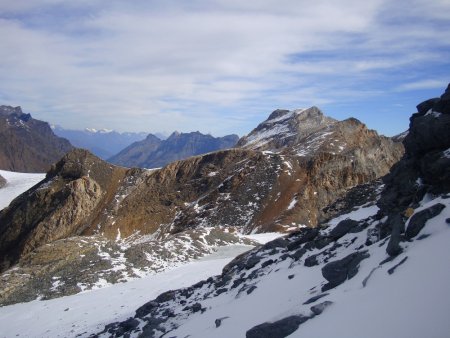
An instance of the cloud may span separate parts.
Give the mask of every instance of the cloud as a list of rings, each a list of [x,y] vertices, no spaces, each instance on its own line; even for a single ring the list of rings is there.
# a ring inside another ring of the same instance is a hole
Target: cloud
[[[426,80],[421,80],[413,82],[401,84],[398,88],[399,91],[409,91],[413,90],[430,89],[440,89],[445,88],[445,87],[448,83],[449,79],[445,80],[425,79]]]
[[[0,98],[7,103],[19,105],[41,118],[69,127],[89,127],[129,130],[165,131],[198,129],[219,134],[248,131],[277,106],[290,108],[311,104],[342,105],[351,101],[360,102],[367,98],[379,97],[382,101],[384,93],[422,81],[421,77],[439,72],[438,68],[448,68],[450,40],[448,35],[450,7],[446,1],[415,1],[412,6],[405,1],[308,1],[290,0],[247,2],[233,0],[195,1],[136,1],[130,2],[97,0],[70,2],[53,0],[1,2],[0,7],[6,15],[0,16],[0,74]]]

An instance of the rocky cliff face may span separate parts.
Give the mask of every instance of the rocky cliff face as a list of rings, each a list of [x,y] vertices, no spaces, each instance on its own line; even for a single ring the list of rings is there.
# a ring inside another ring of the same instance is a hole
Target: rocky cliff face
[[[396,206],[396,211],[403,211],[421,200],[425,194],[430,193],[435,194],[450,190],[450,136],[448,132],[450,125],[450,84],[441,98],[434,98],[420,103],[417,107],[418,112],[411,116],[409,133],[404,140],[405,150],[405,157],[393,167],[391,173],[384,179],[387,186],[386,191],[380,203],[386,206]]]
[[[112,198],[110,190],[115,188],[118,181],[125,175],[125,170],[111,166],[83,150],[74,150],[68,154],[50,169],[45,180],[11,202],[10,206],[0,211],[0,257],[2,257],[0,264],[2,270],[16,262],[18,258],[29,253],[43,245],[59,239],[81,234],[93,222],[96,215],[107,202]]]
[[[269,138],[259,145],[246,143],[254,133],[240,141],[241,148],[224,150],[175,162],[157,170],[131,169],[113,166],[82,150],[74,150],[51,168],[45,180],[12,202],[10,206],[0,212],[0,244],[1,270],[5,270],[16,264],[23,266],[30,256],[45,245],[56,245],[57,241],[76,236],[100,237],[113,243],[124,238],[152,238],[160,241],[212,228],[225,232],[231,230],[245,233],[274,231],[289,232],[305,227],[314,227],[322,220],[332,217],[338,211],[326,207],[343,196],[353,186],[371,181],[384,175],[403,153],[403,146],[379,135],[355,119],[336,121],[326,117],[315,107],[306,110],[290,112],[275,111],[260,129]],[[280,122],[292,129],[288,134],[298,133],[287,137],[280,131]],[[269,130],[269,126],[274,126],[278,133]],[[8,278],[10,285],[21,285],[12,281]],[[180,135],[171,136],[177,140]],[[147,259],[142,264],[149,264]]]
[[[46,172],[54,162],[58,160],[67,152],[73,148],[67,140],[55,136],[48,123],[33,119],[30,114],[24,114],[20,107],[0,106],[0,169],[22,172]]]
[[[112,163],[128,167],[157,168],[162,167],[171,162],[202,154],[233,147],[236,143],[238,139],[238,135],[232,135],[216,138],[210,135],[205,135],[198,132],[186,133],[181,133],[175,132],[167,139],[162,141],[155,136],[150,134],[145,140],[134,143],[108,160]]]
[[[409,134],[404,141],[406,154],[383,179],[384,185],[379,182],[355,187],[326,209],[334,212],[334,218],[313,228],[305,228],[241,255],[225,267],[221,275],[212,277],[187,288],[165,292],[137,309],[134,316],[123,322],[109,324],[96,337],[146,336],[153,337],[171,336],[224,337],[238,336],[255,337],[286,337],[290,335],[328,337],[332,335],[356,337],[375,321],[383,324],[371,326],[370,333],[372,337],[390,336],[394,332],[401,336],[425,336],[431,332],[437,336],[445,336],[448,331],[447,319],[442,315],[449,306],[449,300],[441,295],[446,292],[449,278],[447,271],[450,233],[450,171],[449,106],[450,86],[442,97],[419,104],[417,114],[412,115]],[[379,310],[383,306],[396,310],[394,315]],[[356,121],[345,122],[345,128],[357,125]],[[431,289],[424,291],[424,285],[431,285]],[[422,318],[416,322],[410,318]]]

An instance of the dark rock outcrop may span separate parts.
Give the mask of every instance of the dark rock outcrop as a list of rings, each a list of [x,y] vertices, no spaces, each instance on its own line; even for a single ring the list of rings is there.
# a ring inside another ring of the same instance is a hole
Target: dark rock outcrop
[[[428,220],[435,217],[440,214],[445,207],[442,203],[438,203],[434,205],[413,215],[409,221],[406,231],[406,238],[410,239],[418,235],[425,225]]]
[[[325,291],[335,287],[342,283],[346,280],[354,277],[358,271],[359,263],[370,256],[367,252],[357,252],[349,255],[337,261],[333,261],[325,265],[322,269],[322,275],[329,283],[325,285],[322,289],[322,291]]]
[[[405,154],[401,161],[394,165],[390,173],[383,180],[386,186],[377,205],[381,208],[380,216],[385,215],[391,219],[393,214],[397,214],[396,223],[404,223],[409,216],[407,210],[412,210],[419,206],[419,203],[427,193],[431,196],[450,192],[450,155],[448,151],[450,147],[450,112],[448,108],[450,85],[440,98],[434,98],[420,103],[417,107],[418,112],[411,116],[409,133],[404,140]],[[442,209],[444,205],[438,204],[412,216],[405,234],[406,238],[411,239],[418,234],[428,219],[436,216]],[[401,252],[399,243],[402,239],[400,234],[404,232],[404,226],[393,226],[392,222],[388,221],[380,229],[379,233],[382,238],[391,235],[388,251],[389,255],[395,256]]]
[[[345,235],[346,234],[353,228],[354,228],[359,225],[359,222],[349,219],[345,219],[338,223],[330,232],[329,236],[333,238],[334,239],[338,239]]]
[[[301,324],[302,324],[311,318],[305,316],[299,315],[293,315],[271,323],[264,323],[256,326],[252,328],[246,332],[246,338],[283,338],[291,334],[297,330]]]
[[[450,147],[450,113],[449,108],[450,84],[443,95],[439,98],[431,99],[423,102],[417,106],[418,112],[412,115],[410,119],[409,133],[404,140],[405,152],[404,158],[392,168],[391,173],[384,178],[386,186],[379,204],[383,209],[387,209],[391,206],[395,206],[395,210],[401,213],[409,207],[416,205],[427,192],[434,194],[450,191],[450,156],[445,153]]]
[[[405,227],[402,218],[400,214],[393,214],[388,220],[389,226],[392,228],[391,235],[386,251],[390,256],[395,256],[399,255],[402,251],[400,244],[401,240],[402,240],[401,235],[405,232]]]
[[[0,169],[21,172],[46,172],[52,164],[61,158],[64,154],[73,149],[72,145],[65,139],[56,136],[51,129],[48,123],[38,120],[32,118],[30,114],[24,114],[20,107],[0,106]]]
[[[0,188],[1,188],[5,186],[7,182],[5,178],[0,175]]]

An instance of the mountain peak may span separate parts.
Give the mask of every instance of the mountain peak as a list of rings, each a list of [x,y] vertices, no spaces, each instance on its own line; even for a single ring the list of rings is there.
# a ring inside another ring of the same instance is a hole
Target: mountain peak
[[[3,115],[13,115],[11,114],[22,115],[23,113],[23,112],[20,106],[15,107],[6,105],[1,105],[0,108],[0,114]]]
[[[299,139],[303,138],[315,132],[336,122],[336,120],[325,116],[319,108],[312,106],[313,107],[290,110],[292,111],[278,109],[271,113],[268,119],[263,122],[249,134],[240,139],[238,143],[239,147],[256,150],[274,150],[286,147],[293,144]]]
[[[104,128],[100,129],[90,128],[85,128],[85,131],[91,133],[98,133],[102,134],[111,133],[115,131],[113,130]]]
[[[67,140],[60,138],[55,135],[47,122],[42,121],[35,119],[29,114],[23,112],[20,106],[14,107],[4,105],[0,107],[0,129],[2,136],[2,141],[0,145],[0,169],[29,172],[40,172],[47,171],[51,164],[57,160],[73,147],[70,144]]]
[[[169,137],[170,138],[172,138],[180,136],[182,134],[178,131],[174,131]]]

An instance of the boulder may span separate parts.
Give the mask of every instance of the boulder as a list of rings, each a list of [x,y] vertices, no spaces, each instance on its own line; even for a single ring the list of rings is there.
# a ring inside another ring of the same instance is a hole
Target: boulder
[[[428,220],[435,217],[440,214],[445,207],[446,206],[440,203],[434,205],[413,215],[409,221],[406,231],[406,238],[410,239],[418,235],[419,233],[425,225]]]
[[[0,175],[0,188],[4,187],[6,184],[6,179]]]
[[[252,328],[246,332],[246,338],[283,338],[291,334],[296,331],[301,324],[307,321],[310,317],[299,315],[293,315],[271,323],[267,322],[256,326]]]
[[[370,256],[366,250],[362,252],[356,252],[349,255],[339,260],[333,261],[325,265],[322,269],[322,275],[329,283],[325,285],[322,289],[322,291],[326,291],[339,285],[345,281],[345,280],[350,279],[356,275],[358,271],[359,267],[359,263]]]
[[[350,219],[346,219],[341,221],[333,228],[329,234],[329,236],[336,240],[347,234],[351,229],[355,227],[359,224],[357,221]]]
[[[405,149],[407,156],[414,157],[420,157],[429,152],[435,150],[443,150],[447,149],[450,142],[450,134],[448,131],[450,127],[450,114],[435,113],[430,114],[426,114],[422,116],[415,117],[410,124],[410,131],[404,141]]]

